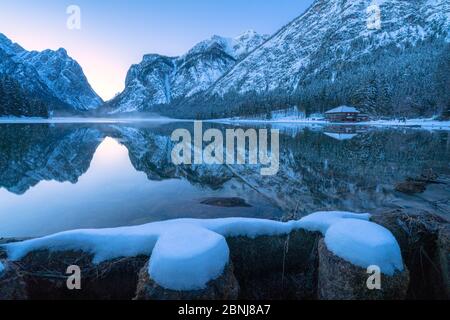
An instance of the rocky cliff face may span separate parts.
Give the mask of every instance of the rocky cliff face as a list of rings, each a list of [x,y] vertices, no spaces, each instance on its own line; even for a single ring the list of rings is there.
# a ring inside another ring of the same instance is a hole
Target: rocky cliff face
[[[103,102],[99,96],[93,91],[78,63],[67,55],[67,53],[63,48],[57,51],[47,50],[40,52],[33,51],[31,52],[27,51],[18,45],[14,43],[1,33],[0,35],[0,75],[5,75],[20,85],[20,92],[16,92],[28,100],[36,100],[46,105],[49,112],[57,110],[71,113],[95,109],[100,106]],[[17,115],[12,112],[3,114],[4,115]]]
[[[33,66],[37,71],[40,77],[50,90],[57,98],[71,106],[74,110],[83,111],[95,109],[103,103],[102,99],[96,94],[89,84],[87,79],[84,74],[82,69],[76,61],[69,57],[65,49],[60,49],[56,51],[48,50],[40,52],[35,51],[29,52],[24,52],[20,55],[25,61]]]
[[[239,61],[265,41],[268,37],[260,35],[253,31],[249,31],[234,39],[215,36],[196,45],[187,53],[180,57],[168,57],[155,54],[145,55],[142,62],[131,67],[126,78],[126,87],[124,91],[109,103],[109,112],[116,113],[143,111],[153,106],[170,104],[174,101],[179,101],[192,96],[207,89]]]

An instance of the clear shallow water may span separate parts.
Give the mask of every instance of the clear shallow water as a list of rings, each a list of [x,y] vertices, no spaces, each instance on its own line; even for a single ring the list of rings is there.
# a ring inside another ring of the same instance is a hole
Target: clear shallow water
[[[115,227],[176,218],[212,218],[238,216],[277,219],[284,217],[298,217],[319,210],[345,210],[357,212],[369,212],[380,208],[413,207],[434,211],[447,216],[450,206],[450,134],[446,132],[399,129],[379,129],[359,127],[333,127],[290,125],[277,127],[282,133],[280,142],[281,156],[280,173],[274,177],[262,177],[257,167],[249,166],[209,166],[174,166],[171,161],[172,144],[169,138],[174,129],[183,128],[193,131],[193,123],[133,123],[108,124],[0,124],[0,237],[33,237],[71,229]],[[438,173],[442,184],[431,185],[424,194],[409,196],[395,192],[394,186],[408,177],[416,177],[429,168]],[[203,205],[201,201],[211,197],[241,197],[252,206],[243,208],[225,208]],[[224,130],[226,125],[209,125]]]

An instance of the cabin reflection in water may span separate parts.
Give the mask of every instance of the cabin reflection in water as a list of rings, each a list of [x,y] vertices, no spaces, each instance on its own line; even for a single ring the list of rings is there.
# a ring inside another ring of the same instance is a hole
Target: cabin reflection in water
[[[325,127],[323,133],[329,137],[333,138],[334,139],[342,141],[345,140],[350,140],[361,134],[365,133],[369,131],[369,128],[365,126],[339,125],[335,125],[337,126],[329,126]]]

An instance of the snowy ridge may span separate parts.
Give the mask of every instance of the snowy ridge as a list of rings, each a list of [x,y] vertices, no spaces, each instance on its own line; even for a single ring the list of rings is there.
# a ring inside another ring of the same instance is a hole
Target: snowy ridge
[[[335,107],[336,100],[343,104],[353,100],[364,113],[387,116],[408,112],[413,116],[427,117],[444,109],[448,98],[445,91],[447,45],[450,41],[450,3],[446,0],[418,0],[414,1],[394,0],[316,0],[307,11],[270,37],[258,35],[255,31],[249,31],[236,38],[213,37],[198,44],[183,56],[171,60],[172,67],[161,66],[145,67],[146,61],[141,62],[142,68],[134,66],[130,72],[134,80],[120,96],[113,100],[108,111],[112,113],[142,111],[149,108],[172,117],[191,119],[198,116],[204,118],[237,116],[241,114],[255,114],[255,110],[269,97],[287,107],[295,103],[301,108],[311,105],[311,112],[318,112],[322,109]],[[370,9],[376,3],[381,11],[381,29],[371,28],[368,24]],[[402,70],[411,68],[415,82],[410,81]]]
[[[170,104],[173,100],[191,97],[195,94],[206,90],[239,61],[267,40],[268,36],[260,35],[252,30],[247,32],[235,38],[227,38],[215,35],[209,39],[201,42],[196,45],[184,55],[180,57],[168,57],[155,54],[145,55],[141,63],[131,67],[126,78],[126,86],[124,91],[109,103],[112,108],[111,113],[120,113],[141,111],[152,106]]]
[[[330,67],[340,61],[354,61],[383,47],[394,45],[401,48],[421,40],[438,36],[442,36],[449,40],[450,34],[450,3],[446,0],[428,0],[412,1],[390,0],[376,1],[380,6],[382,14],[382,28],[379,30],[367,28],[367,8],[375,2],[371,0],[317,0],[304,14],[283,28],[263,45],[248,56],[234,67],[229,73],[214,85],[210,91],[211,95],[217,94],[222,96],[230,91],[244,93],[255,90],[259,92],[269,91],[281,88],[290,91],[296,89],[301,79],[307,76],[308,71],[317,73]],[[354,48],[356,43],[363,43],[361,47]],[[315,66],[311,71],[310,66]]]
[[[224,238],[242,236],[249,237],[285,235],[299,229],[321,232],[325,237],[326,244],[330,251],[342,258],[358,266],[366,268],[372,265],[378,265],[384,274],[392,275],[397,271],[402,271],[404,267],[398,243],[390,232],[382,227],[368,221],[371,215],[366,214],[362,215],[343,212],[319,212],[306,217],[298,221],[292,221],[285,223],[267,220],[238,218],[207,220],[183,219],[152,223],[140,226],[109,229],[69,231],[38,239],[3,245],[11,261],[18,261],[32,251],[46,249],[51,251],[80,250],[94,255],[94,264],[121,257],[131,257],[141,255],[151,255],[148,272],[151,278],[167,289],[183,291],[204,289],[208,282],[219,277],[229,262],[229,248]]]
[[[77,110],[86,110],[95,109],[103,103],[102,99],[96,94],[89,84],[80,66],[76,61],[69,57],[65,49],[60,49],[56,51],[48,50],[40,52],[35,51],[22,53],[21,57],[35,68],[43,81],[54,94],[57,98],[71,106]]]
[[[0,34],[0,74],[4,73],[18,81],[25,90],[31,94],[54,101],[59,101],[59,107],[64,107],[71,110],[65,111],[83,111],[97,108],[103,103],[102,99],[95,93],[89,84],[84,74],[82,69],[76,61],[69,57],[67,53],[63,48],[56,51],[50,50],[46,50],[41,52],[33,51],[29,52],[24,49],[10,40],[2,34]]]

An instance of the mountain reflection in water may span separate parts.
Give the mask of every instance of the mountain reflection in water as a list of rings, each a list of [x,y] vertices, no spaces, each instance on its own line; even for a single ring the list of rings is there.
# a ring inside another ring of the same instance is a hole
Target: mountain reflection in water
[[[281,219],[285,217],[299,217],[318,210],[343,210],[366,213],[384,207],[416,207],[434,211],[442,215],[449,214],[450,137],[448,132],[395,129],[378,129],[359,127],[285,126],[276,128],[281,130],[280,147],[280,171],[276,177],[263,177],[256,166],[197,165],[189,166],[174,166],[171,161],[171,152],[174,144],[170,139],[171,132],[181,127],[193,131],[193,123],[123,123],[106,125],[92,124],[10,124],[0,125],[0,237],[24,237],[44,235],[69,229],[111,227],[131,225],[176,218],[212,218],[236,216]],[[431,185],[424,194],[409,196],[394,191],[395,184],[408,178],[418,176],[426,169],[431,169],[439,175],[441,184]],[[250,205],[233,207],[204,205],[204,200],[209,198],[240,198]],[[225,130],[227,125],[205,125],[205,130],[210,126]]]

